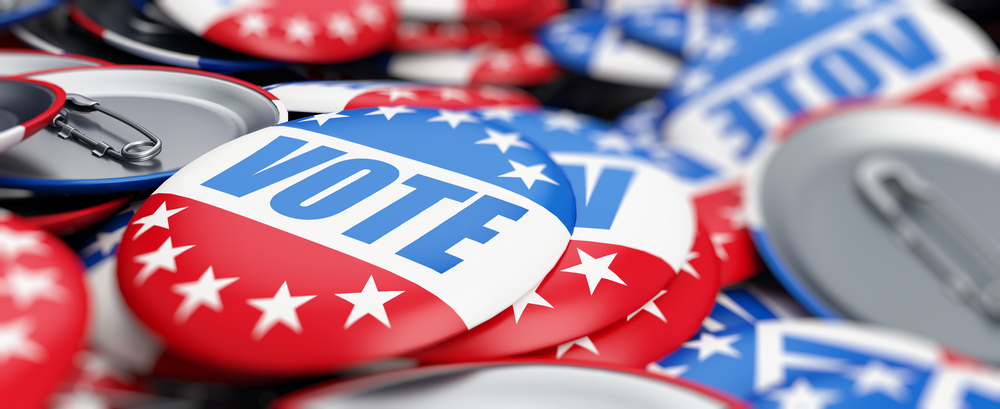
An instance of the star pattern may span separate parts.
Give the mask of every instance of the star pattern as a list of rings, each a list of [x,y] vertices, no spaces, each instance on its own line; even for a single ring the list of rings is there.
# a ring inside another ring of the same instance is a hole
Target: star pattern
[[[725,248],[726,244],[732,243],[735,239],[733,234],[728,232],[718,232],[714,233],[710,233],[709,237],[717,256],[723,261],[729,261],[729,256]]]
[[[286,21],[283,27],[285,31],[285,41],[289,43],[294,43],[298,42],[307,47],[313,47],[315,43],[316,29],[314,24],[308,19],[302,16],[296,16]]]
[[[974,111],[982,111],[989,108],[991,99],[995,94],[994,87],[989,83],[981,81],[974,77],[970,77],[961,79],[950,85],[946,91],[948,104],[962,108],[968,108]]]
[[[659,308],[655,303],[660,297],[667,293],[667,290],[660,290],[657,295],[637,310],[631,313],[627,316],[626,321],[629,321],[635,316],[641,312],[644,311],[648,312],[659,319],[665,323],[667,322],[665,316]]]
[[[711,41],[705,51],[705,58],[710,61],[722,61],[731,56],[735,52],[736,44],[736,40],[729,36],[720,36]]]
[[[824,409],[829,405],[837,402],[837,390],[829,389],[814,388],[806,378],[798,377],[789,388],[784,388],[776,390],[767,395],[768,399],[773,401],[777,401],[780,409]]]
[[[508,90],[498,86],[484,85],[479,90],[479,94],[482,98],[495,101],[501,101],[510,98],[512,94]],[[489,118],[483,117],[484,120],[489,120]]]
[[[349,116],[340,114],[341,110],[336,112],[334,112],[316,115],[302,120],[299,122],[315,121],[321,126],[325,125],[326,122],[331,119],[345,118]]]
[[[561,359],[562,356],[571,349],[574,345],[579,346],[591,352],[595,355],[600,355],[598,350],[592,340],[587,336],[585,336],[580,338],[561,344],[557,346],[557,359]]]
[[[538,285],[536,285],[532,290],[513,303],[512,307],[515,318],[515,323],[518,323],[521,316],[527,305],[531,304],[550,308],[554,308],[551,304],[537,293]]]
[[[216,279],[213,268],[210,266],[200,277],[197,281],[173,284],[170,291],[185,297],[176,310],[174,319],[177,324],[184,324],[199,307],[204,306],[216,312],[222,312],[223,306],[219,292],[239,279],[239,277],[233,277]]]
[[[691,261],[699,258],[701,253],[693,251],[689,253],[685,261],[685,262],[679,270],[680,272],[684,272],[690,275],[696,279],[700,279],[700,275],[691,264]]]
[[[564,131],[575,135],[582,127],[581,117],[577,114],[569,110],[561,110],[557,112],[551,112],[547,111],[542,113],[544,117],[543,122],[544,131],[548,132],[559,130]]]
[[[187,208],[185,207],[177,208],[168,210],[165,202],[162,202],[155,212],[139,219],[130,224],[137,225],[135,224],[142,225],[132,238],[134,240],[154,227],[160,227],[169,230],[169,217],[170,217]]]
[[[630,141],[618,130],[612,130],[607,132],[601,133],[599,137],[595,138],[593,141],[598,151],[603,152],[615,152],[622,154],[632,152],[633,147]]]
[[[43,299],[53,302],[60,303],[67,295],[69,290],[58,284],[59,271],[54,268],[39,270],[31,270],[19,265],[13,265],[0,283],[0,295],[7,295],[11,298],[15,307],[20,310],[28,309],[36,302]]]
[[[268,38],[269,34],[270,23],[264,14],[257,12],[249,13],[242,15],[236,23],[239,25],[238,34],[241,37],[255,36],[264,39]]]
[[[367,315],[372,316],[387,327],[392,328],[387,314],[384,308],[384,304],[405,292],[403,291],[379,291],[372,275],[370,276],[361,292],[355,293],[345,293],[335,294],[339,297],[354,305],[344,325],[344,329],[348,329],[361,318]]]
[[[515,110],[509,107],[499,106],[482,109],[479,113],[483,120],[501,120],[508,123],[512,123],[516,115]]]
[[[795,0],[795,4],[801,14],[808,16],[812,16],[818,13],[829,6],[828,0]]]
[[[18,231],[5,226],[0,226],[0,257],[11,259],[15,259],[23,253],[30,253],[40,255],[45,255],[48,251],[48,246],[43,243],[44,233],[36,231]]]
[[[502,72],[507,72],[511,70],[516,63],[517,59],[512,52],[505,50],[499,50],[491,54],[488,58],[489,63],[488,64],[491,70]]]
[[[850,369],[845,377],[854,381],[852,389],[855,396],[864,397],[872,394],[879,393],[891,398],[897,402],[904,403],[909,395],[907,384],[912,382],[913,375],[907,368],[891,368],[882,361],[870,360],[864,366]]]
[[[729,221],[730,229],[734,230],[739,230],[746,227],[746,214],[741,206],[720,207],[719,215]]]
[[[438,111],[439,115],[429,119],[428,122],[447,122],[452,129],[454,129],[463,122],[468,123],[477,123],[480,121],[468,112],[442,109]]]
[[[327,32],[327,36],[333,39],[341,39],[345,44],[352,45],[357,42],[357,30],[353,19],[349,16],[342,13],[336,13],[331,16],[326,26]]]
[[[528,149],[531,149],[531,145],[521,139],[521,134],[517,132],[504,133],[490,128],[486,128],[485,131],[487,133],[488,137],[475,142],[475,144],[482,144],[495,145],[502,153],[506,154],[507,150],[513,147]]]
[[[694,70],[687,72],[680,81],[681,91],[683,94],[687,95],[701,89],[707,85],[712,81],[713,77],[709,72],[699,69],[694,69]]]
[[[717,354],[725,355],[734,358],[740,358],[740,352],[731,345],[736,342],[741,338],[740,334],[734,334],[717,337],[709,332],[702,332],[698,340],[689,341],[684,343],[682,347],[698,350],[698,361],[702,362]]]
[[[380,7],[372,3],[366,1],[359,4],[355,10],[354,14],[357,18],[360,21],[370,28],[374,30],[380,31],[385,28],[387,22],[384,13]]]
[[[296,310],[304,304],[316,297],[316,295],[298,296],[291,296],[286,280],[272,298],[247,299],[247,303],[262,312],[251,333],[251,337],[255,340],[261,340],[276,324],[281,323],[297,334],[302,333],[302,327]]]
[[[457,100],[458,101],[467,103],[470,102],[470,96],[468,93],[461,89],[453,87],[442,87],[440,91],[440,99],[443,101]]]
[[[46,355],[46,351],[43,346],[31,339],[29,335],[33,332],[34,326],[29,320],[22,318],[4,322],[0,322],[0,366],[12,359],[20,359],[38,363],[44,362]]]
[[[539,164],[530,166],[526,166],[518,162],[512,160],[508,160],[514,169],[514,170],[498,176],[500,177],[519,178],[524,182],[528,189],[531,189],[535,181],[539,180],[557,185],[559,184],[547,176],[543,174],[543,172],[547,165],[545,164]]]
[[[774,25],[778,16],[777,12],[772,6],[766,5],[749,5],[743,13],[743,19],[747,27],[750,31],[759,33]]]
[[[99,253],[102,256],[106,256],[110,255],[121,241],[127,226],[123,226],[111,232],[99,232],[95,234],[95,241],[82,249],[81,250],[81,255],[86,256]]]
[[[561,271],[570,273],[583,274],[586,278],[591,296],[601,280],[608,280],[623,285],[627,285],[619,276],[610,269],[610,265],[613,261],[617,253],[613,253],[596,259],[589,254],[578,248],[577,251],[581,261],[578,265],[561,270]]]
[[[385,95],[389,96],[390,102],[394,102],[398,99],[418,100],[417,94],[413,91],[402,89],[397,87],[393,87],[386,91],[379,92],[380,95]]]
[[[395,115],[403,113],[415,113],[416,111],[405,106],[399,105],[401,106],[379,106],[377,110],[366,113],[365,116],[378,115],[383,115],[387,120],[391,120]]]
[[[174,273],[177,273],[176,257],[195,246],[191,245],[177,247],[173,247],[172,238],[168,237],[159,247],[156,251],[135,256],[133,261],[137,263],[143,264],[143,266],[137,274],[134,280],[134,285],[138,287],[143,285],[148,279],[153,274],[161,269]]]

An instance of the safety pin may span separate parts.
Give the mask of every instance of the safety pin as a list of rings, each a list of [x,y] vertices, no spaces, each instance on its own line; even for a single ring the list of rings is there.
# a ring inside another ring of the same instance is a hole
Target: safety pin
[[[97,102],[78,94],[67,94],[67,103],[51,122],[51,126],[59,130],[57,135],[65,139],[72,137],[82,142],[92,149],[92,153],[98,157],[109,156],[119,161],[132,162],[139,162],[152,159],[158,155],[162,149],[162,144],[159,138],[134,121],[120,114],[102,106]],[[133,141],[127,144],[118,152],[105,142],[98,142],[87,136],[75,127],[69,124],[69,118],[70,110],[81,112],[97,111],[113,118],[131,127],[145,136],[148,140]],[[137,150],[144,147],[149,147],[146,149]]]
[[[919,177],[909,165],[897,159],[882,155],[871,155],[864,158],[855,166],[854,183],[871,205],[887,220],[901,240],[913,251],[939,276],[949,291],[993,320],[1000,321],[1000,272],[996,257],[1000,244],[956,203],[945,195],[932,184]],[[911,218],[906,215],[900,200],[887,189],[886,182],[896,181],[902,193],[902,199],[921,204],[935,213],[958,238],[974,250],[981,264],[996,277],[981,289],[970,274],[948,257]]]

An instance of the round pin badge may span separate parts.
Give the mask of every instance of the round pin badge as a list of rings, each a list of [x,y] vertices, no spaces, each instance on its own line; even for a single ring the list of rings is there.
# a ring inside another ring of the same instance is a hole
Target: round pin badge
[[[457,109],[485,106],[536,106],[540,105],[536,97],[516,87],[487,85],[477,86],[449,86],[398,81],[369,81],[334,80],[330,81],[302,81],[276,84],[264,88],[277,97],[291,112],[316,113],[324,113],[351,109],[403,105],[419,107]]]
[[[90,57],[75,55],[54,55],[46,52],[22,49],[8,49],[0,48],[0,77],[7,76],[14,76],[33,72],[65,68],[107,66],[111,63]]]
[[[48,126],[58,114],[66,100],[66,92],[58,86],[47,82],[26,79],[0,78],[0,153],[7,150]]]
[[[661,94],[670,110],[658,128],[670,151],[684,156],[691,170],[705,170],[688,178],[701,219],[721,250],[724,266],[723,283],[743,279],[757,273],[761,264],[746,229],[740,184],[747,167],[768,144],[775,129],[803,111],[844,100],[905,95],[940,74],[979,61],[991,61],[997,53],[995,46],[976,25],[945,4],[934,2],[877,1],[871,2],[782,2],[751,5],[742,11],[730,29],[715,38],[702,54],[688,62],[676,87]]]
[[[75,254],[58,238],[6,211],[1,211],[0,216],[0,309],[0,372],[0,402],[5,407],[43,407],[48,397],[71,368],[73,356],[80,348],[85,326],[87,310],[87,299],[82,280],[81,264]]]
[[[192,34],[149,19],[129,5],[128,0],[83,0],[74,2],[70,9],[70,17],[83,28],[102,39],[107,44],[134,55],[156,62],[175,66],[221,72],[228,72],[273,69],[281,67],[285,63],[252,57],[211,43]]]
[[[809,318],[765,319],[737,331],[719,330],[716,336],[692,340],[692,348],[686,347],[648,367],[652,371],[701,383],[749,400],[759,407],[868,408],[899,407],[929,407],[940,408],[991,407],[1000,403],[1000,375],[991,367],[962,357],[927,339],[893,329],[844,321]]]
[[[598,80],[619,84],[653,88],[659,88],[669,85],[677,75],[681,63],[680,58],[624,37],[620,24],[610,21],[600,12],[580,9],[564,13],[550,21],[538,31],[538,38],[561,68]]]
[[[817,315],[843,317],[895,327],[936,339],[962,352],[992,362],[1000,362],[1000,354],[992,347],[1000,338],[994,323],[1000,317],[990,248],[1000,228],[992,212],[993,194],[984,189],[996,175],[993,164],[996,119],[921,104],[894,106],[865,106],[815,119],[790,132],[786,141],[760,158],[747,184],[748,212],[752,235],[769,266],[794,294]],[[780,174],[794,168],[793,174]]]
[[[621,136],[610,132],[611,125],[596,118],[566,110],[515,111],[508,108],[480,110],[480,116],[489,120],[486,138],[476,141],[478,145],[504,153],[541,148],[550,155],[568,177],[576,198],[577,216],[573,236],[560,261],[541,283],[500,314],[484,324],[430,348],[410,355],[423,361],[470,361],[525,354],[589,335],[624,318],[648,301],[679,273],[685,264],[695,233],[694,215],[686,194],[670,175],[640,157],[631,154],[632,148]]]
[[[117,64],[156,64],[150,61],[125,52],[106,44],[98,37],[87,31],[69,18],[69,6],[62,5],[43,15],[10,27],[10,32],[20,41],[34,48],[48,53],[64,55],[66,54],[83,55]]]
[[[210,365],[261,374],[309,374],[404,354],[473,328],[507,308],[544,278],[566,249],[576,216],[570,182],[539,148],[502,151],[476,142],[489,137],[488,129],[474,113],[395,106],[327,113],[251,133],[204,155],[169,178],[141,208],[126,231],[118,266],[119,285],[128,305],[145,324],[164,337],[169,351]]]
[[[416,53],[392,53],[386,61],[386,71],[390,76],[406,80],[455,85],[484,84],[523,86],[533,86],[546,83],[554,79],[559,70],[546,50],[533,40],[523,37],[515,39],[483,43],[466,50]]]
[[[597,362],[641,367],[662,357],[679,347],[697,332],[715,304],[719,286],[719,262],[707,234],[699,228],[694,245],[676,276],[644,304],[617,322],[597,332],[575,339],[533,355],[557,360]]]
[[[134,66],[114,66],[62,70],[30,75],[31,79],[53,83],[74,96],[68,100],[57,120],[45,123],[37,135],[0,154],[0,186],[49,193],[90,195],[132,191],[155,187],[178,169],[209,150],[245,134],[283,121],[288,117],[284,107],[270,94],[256,86],[225,76],[182,69]]]
[[[315,407],[344,408],[377,407],[389,408],[404,407],[514,407],[537,405],[552,407],[594,408],[605,407],[680,407],[696,409],[707,408],[744,408],[748,405],[737,398],[688,381],[663,377],[620,366],[575,363],[565,364],[542,360],[519,359],[490,362],[441,365],[396,371],[319,385],[281,398],[275,404],[275,409],[301,409]]]
[[[198,0],[162,0],[155,3],[171,19],[199,37],[233,50],[264,58],[289,62],[317,64],[351,61],[372,55],[386,47],[391,40],[396,23],[396,16],[391,0],[352,0],[329,2],[319,2],[308,0],[296,0],[273,3],[257,1],[223,2],[205,2]]]
[[[62,2],[58,0],[22,0],[18,1],[7,1],[0,5],[0,29],[9,25],[18,23],[30,19],[51,9],[59,5]]]
[[[32,223],[58,236],[66,236],[80,231],[96,224],[111,216],[129,200],[131,193],[102,195],[77,196],[57,195],[46,195],[31,191],[18,189],[0,189],[0,207],[16,213]]]

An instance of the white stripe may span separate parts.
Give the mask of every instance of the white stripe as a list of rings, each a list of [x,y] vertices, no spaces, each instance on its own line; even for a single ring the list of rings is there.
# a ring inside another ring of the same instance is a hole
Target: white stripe
[[[0,132],[0,153],[12,147],[24,139],[26,129],[21,125],[17,125]]]
[[[445,22],[455,22],[463,20],[466,12],[465,7],[466,0],[396,0],[396,9],[400,15],[401,19],[406,20]]]
[[[153,47],[130,39],[109,30],[105,30],[102,37],[106,42],[116,47],[135,55],[154,61],[182,67],[199,69],[198,57]]]
[[[286,104],[288,109],[294,112],[319,113],[337,112],[344,110],[347,104],[357,96],[386,86],[386,82],[376,82],[369,86],[356,87],[340,86],[325,86],[307,82],[301,83],[291,83],[271,88],[268,91]],[[403,103],[412,100],[402,99]]]
[[[457,51],[455,52],[402,53],[394,54],[389,60],[387,71],[390,76],[408,80],[423,81],[440,84],[459,85],[469,85],[475,72],[478,53],[465,51]]]
[[[654,88],[662,88],[672,83],[680,68],[680,58],[630,39],[624,39],[621,29],[616,26],[607,25],[599,34],[592,49],[593,53],[588,61],[587,74],[593,78],[615,83]]]
[[[51,44],[45,41],[20,25],[10,26],[9,30],[20,40],[37,49],[51,53],[58,54],[66,53],[66,51]]]
[[[288,121],[288,110],[283,102],[279,100],[273,99],[272,98],[272,102],[277,109],[279,113],[279,118],[277,123],[283,123]]]
[[[265,0],[230,0],[225,2],[213,0],[164,0],[156,3],[166,15],[196,35],[201,36],[219,22],[250,8],[264,8],[273,6],[273,1]]]

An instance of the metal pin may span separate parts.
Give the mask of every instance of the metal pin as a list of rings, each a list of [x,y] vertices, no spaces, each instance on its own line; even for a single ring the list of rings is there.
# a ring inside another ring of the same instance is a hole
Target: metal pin
[[[98,157],[109,156],[117,160],[127,162],[140,162],[155,158],[162,149],[162,144],[159,138],[134,121],[116,112],[102,106],[97,102],[78,94],[67,94],[67,104],[53,120],[50,125],[58,130],[57,135],[65,139],[72,137],[82,142],[92,149],[92,153]],[[87,136],[69,123],[69,115],[71,110],[77,112],[84,112],[97,111],[113,118],[131,127],[145,136],[148,140],[133,141],[125,145],[119,152],[105,142],[98,142]]]
[[[909,165],[897,159],[882,155],[871,155],[862,159],[855,167],[854,183],[868,201],[889,223],[903,242],[914,252],[939,276],[949,291],[994,321],[1000,322],[1000,263],[997,259],[1000,244],[956,203],[945,195],[932,184],[919,177]],[[995,278],[982,287],[976,283],[972,276],[958,265],[943,251],[930,238],[903,210],[902,201],[910,201],[934,212],[966,247],[972,249],[977,259]],[[903,196],[899,199],[887,189],[886,183],[891,181],[897,183]]]

